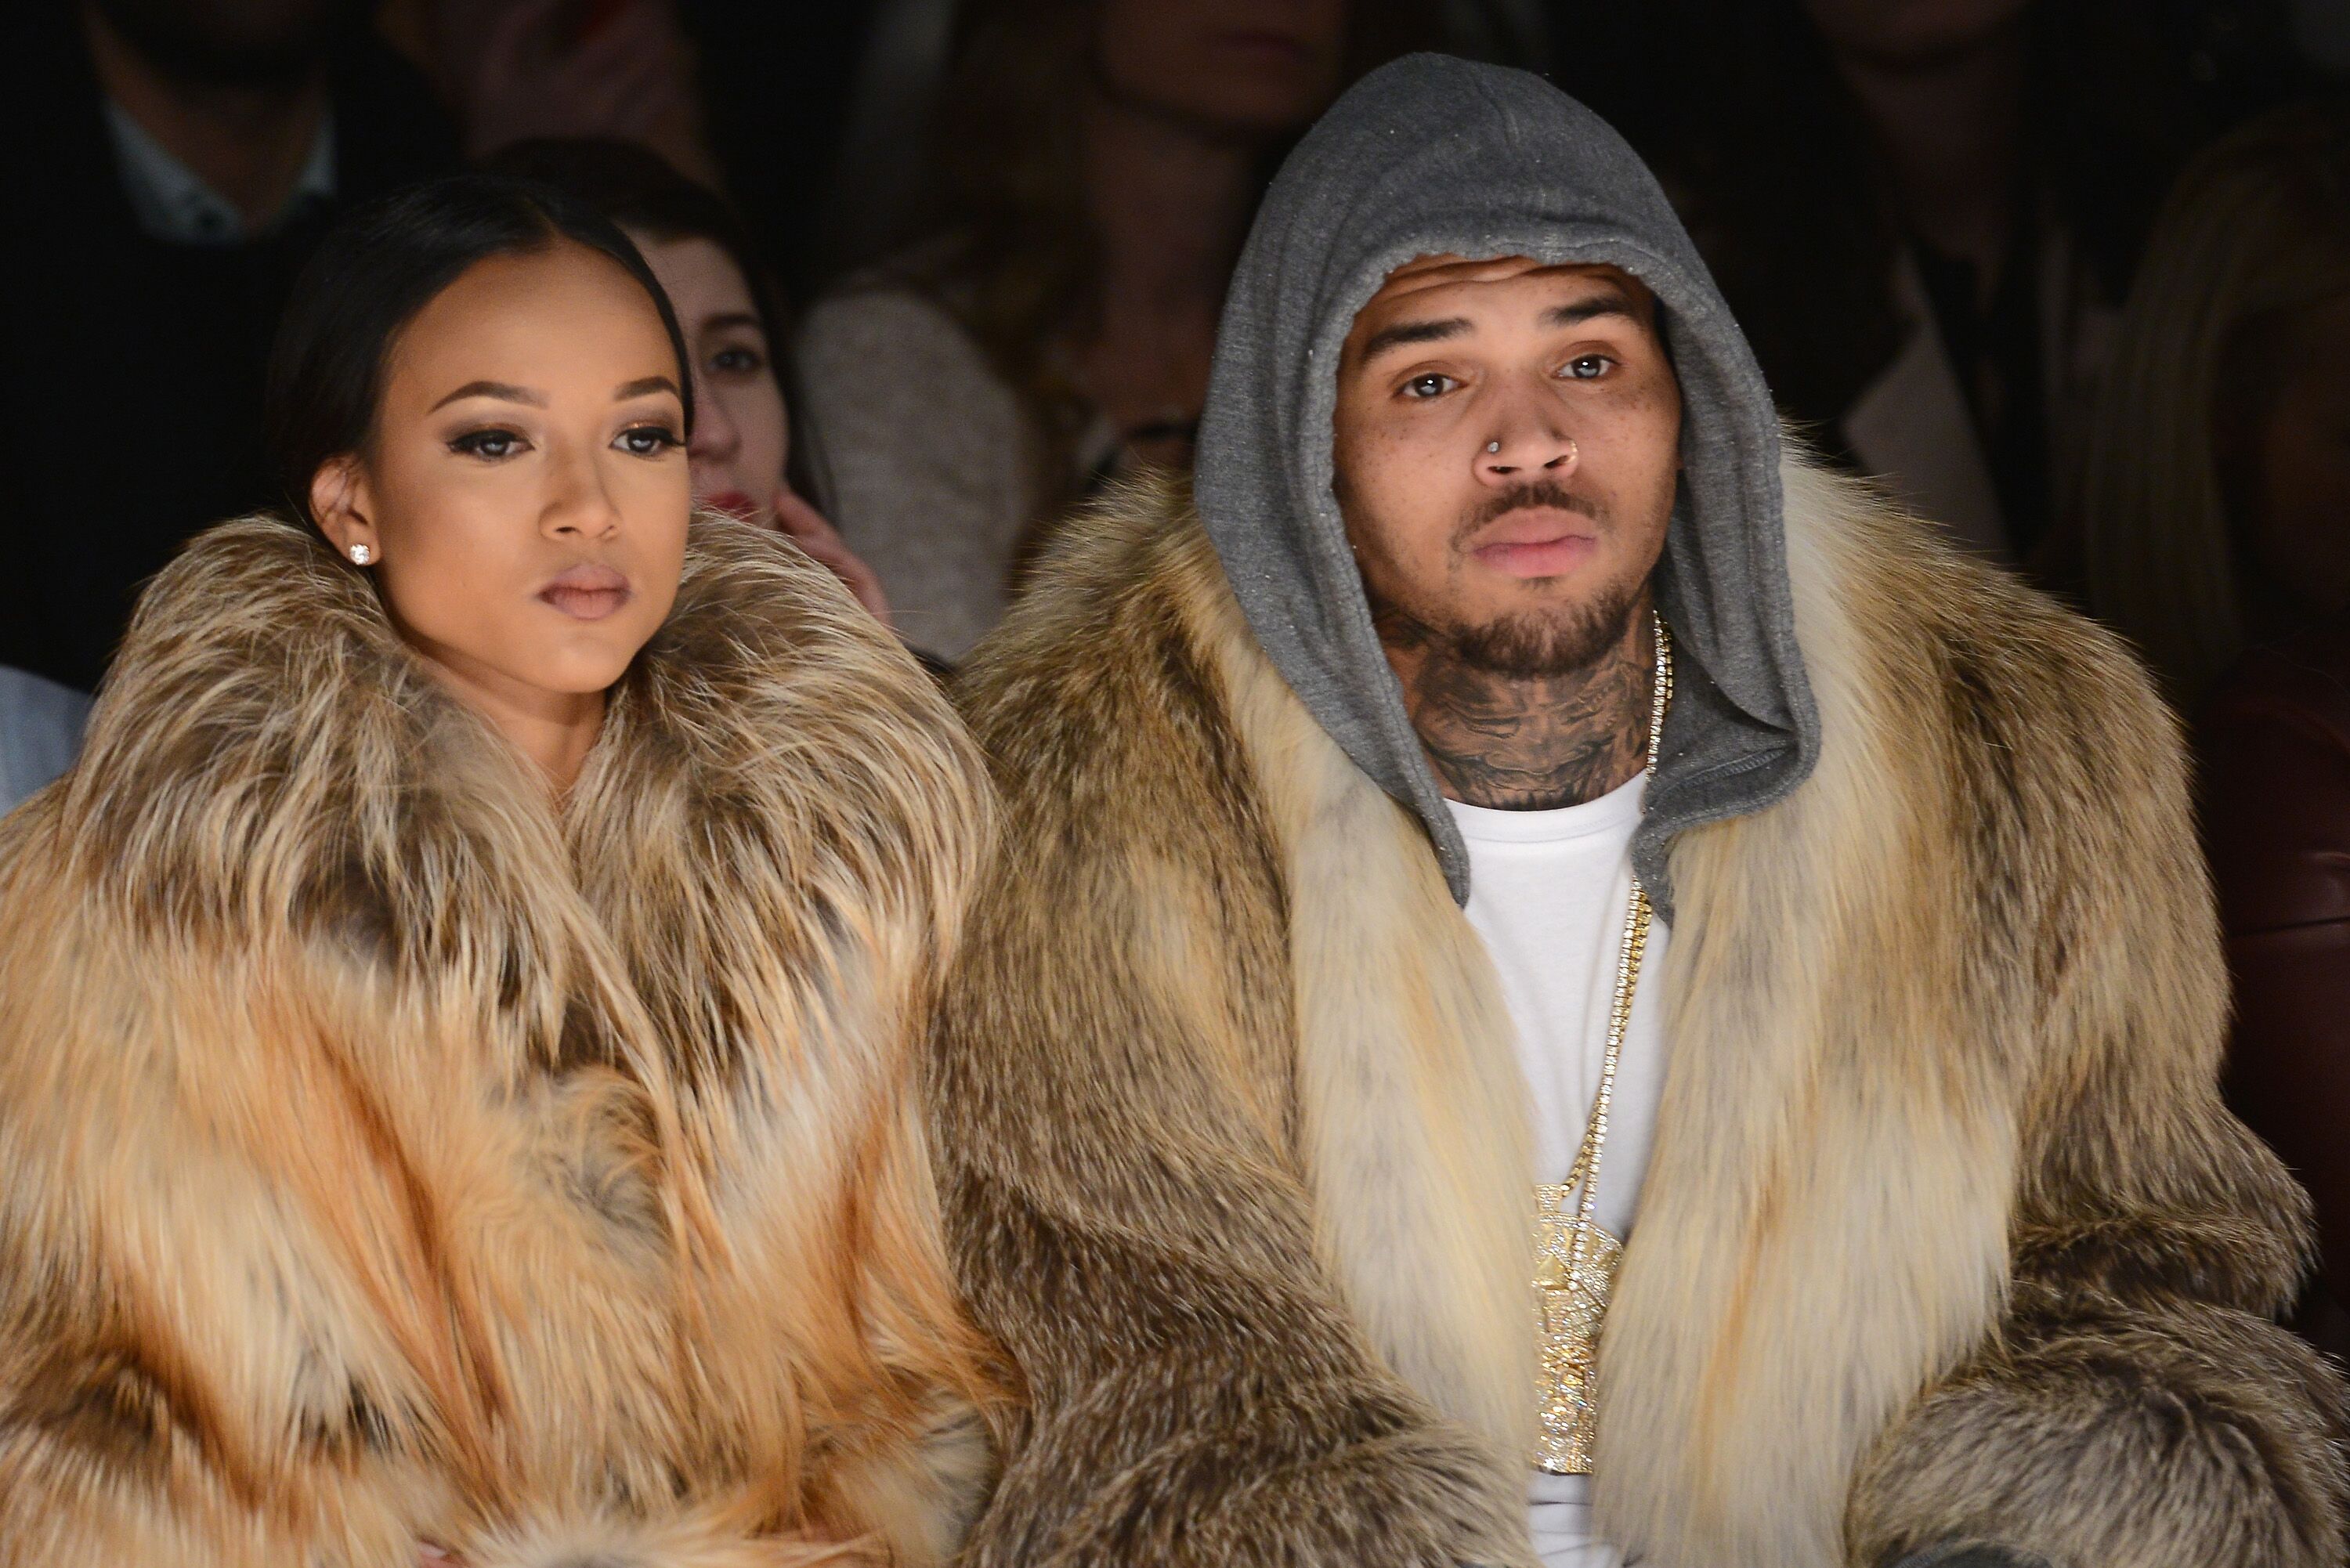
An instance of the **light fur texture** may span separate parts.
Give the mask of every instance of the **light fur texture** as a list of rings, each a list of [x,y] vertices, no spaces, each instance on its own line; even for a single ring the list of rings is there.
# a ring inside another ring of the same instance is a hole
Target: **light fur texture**
[[[2042,1553],[2060,1568],[2317,1567],[2341,1560],[2340,1384],[2269,1316],[2303,1265],[2306,1200],[2216,1096],[2226,991],[2172,723],[2114,640],[1998,574],[1948,553],[1862,488],[1794,462],[1785,472],[1798,632],[1826,732],[1816,774],[1779,806],[1685,834],[1671,858],[1678,921],[1662,980],[1670,1062],[1642,1204],[1602,1344],[1598,1523],[1660,1568],[1830,1568],[1962,1539]],[[1021,1363],[1033,1401],[967,1552],[974,1564],[1527,1563],[1523,1454],[1533,1403],[1527,1133],[1498,981],[1410,816],[1345,761],[1253,645],[1196,520],[1174,492],[1132,493],[1081,526],[970,674],[965,701],[1005,794],[1007,838],[941,1008],[932,1076],[952,1246],[976,1311]]]
[[[369,582],[304,530],[252,518],[205,535],[147,593],[76,769],[0,828],[0,1565],[410,1568],[423,1536],[486,1568],[573,1563],[691,1568],[948,1555],[983,1478],[982,1358],[947,1282],[912,1054],[990,829],[984,779],[951,711],[897,645],[792,546],[726,520],[698,519],[677,609],[617,689],[586,769],[559,809],[524,760],[443,692],[393,633]]]

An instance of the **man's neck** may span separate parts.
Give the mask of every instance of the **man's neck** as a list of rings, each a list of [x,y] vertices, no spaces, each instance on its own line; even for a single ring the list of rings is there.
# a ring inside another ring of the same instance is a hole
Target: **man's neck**
[[[1106,303],[1146,318],[1220,306],[1232,262],[1244,234],[1253,195],[1254,153],[1246,143],[1212,134],[1173,116],[1114,98],[1097,86],[1087,87],[1083,108],[1083,156],[1087,203],[1100,244]]]
[[[159,70],[128,44],[93,7],[84,6],[83,16],[95,71],[103,90],[162,148],[238,210],[252,229],[267,225],[293,194],[319,130],[328,100],[323,65],[297,82],[270,87],[225,87],[187,82]]]
[[[1147,107],[1118,101],[1097,86],[1087,88],[1084,112],[1084,156],[1087,200],[1100,249],[1098,311],[1085,339],[1072,345],[1078,379],[1091,399],[1122,429],[1196,416],[1205,391],[1218,318],[1232,260],[1243,238],[1253,190],[1253,157],[1249,148]]]
[[[1470,663],[1446,640],[1399,611],[1385,608],[1375,617],[1384,649],[1403,687],[1407,710],[1444,794],[1468,805],[1503,810],[1551,810],[1593,801],[1631,781],[1647,763],[1654,657],[1648,597],[1644,594],[1622,637],[1587,665],[1562,674],[1532,678],[1509,676]]]

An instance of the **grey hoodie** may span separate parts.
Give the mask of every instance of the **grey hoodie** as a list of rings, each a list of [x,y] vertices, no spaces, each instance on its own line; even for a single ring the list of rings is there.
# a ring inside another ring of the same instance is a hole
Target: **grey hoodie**
[[[1633,857],[1638,873],[1669,917],[1666,854],[1682,828],[1761,808],[1806,777],[1819,748],[1819,722],[1794,639],[1785,559],[1777,416],[1749,347],[1659,186],[1634,151],[1600,119],[1533,74],[1419,54],[1377,70],[1339,99],[1286,160],[1254,222],[1223,315],[1200,439],[1195,488],[1200,510],[1248,621],[1277,669],[1349,758],[1424,822],[1456,899],[1468,897],[1468,857],[1378,642],[1332,489],[1332,422],[1340,349],[1357,315],[1394,267],[1430,254],[1615,265],[1641,280],[1658,298],[1683,400],[1682,481],[1658,580],[1660,609],[1676,640],[1676,694]]]

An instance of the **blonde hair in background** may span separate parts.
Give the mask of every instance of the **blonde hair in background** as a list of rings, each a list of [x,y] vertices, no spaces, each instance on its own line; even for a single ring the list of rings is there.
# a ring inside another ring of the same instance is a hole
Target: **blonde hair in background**
[[[2338,102],[2296,106],[2254,121],[2215,144],[2189,166],[2164,204],[2127,304],[2096,409],[2082,494],[2081,542],[2089,609],[2138,645],[2174,704],[2192,704],[2254,638],[2213,431],[2222,398],[2267,398],[2276,386],[2223,384],[2223,369],[2249,332],[2273,327],[2350,289],[2350,116]]]

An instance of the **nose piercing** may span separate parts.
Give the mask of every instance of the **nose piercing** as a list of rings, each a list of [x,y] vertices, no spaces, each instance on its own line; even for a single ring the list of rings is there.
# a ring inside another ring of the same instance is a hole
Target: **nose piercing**
[[[1498,440],[1489,441],[1485,450],[1489,453],[1498,453],[1501,449],[1501,443]]]

